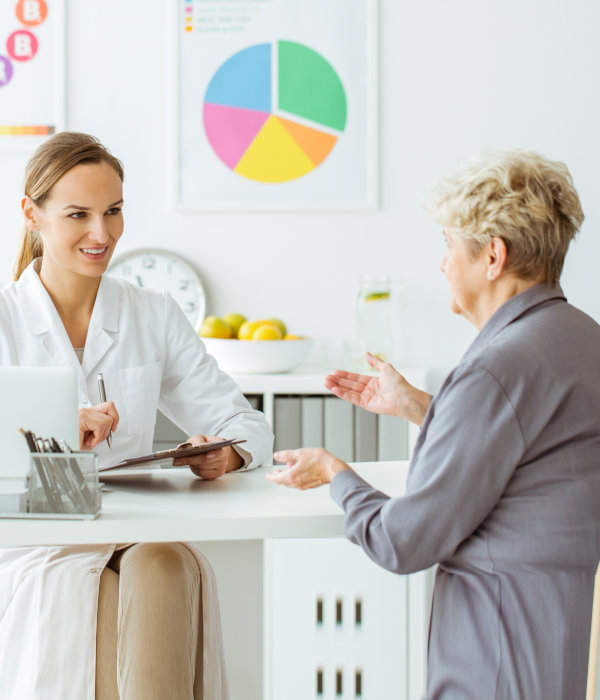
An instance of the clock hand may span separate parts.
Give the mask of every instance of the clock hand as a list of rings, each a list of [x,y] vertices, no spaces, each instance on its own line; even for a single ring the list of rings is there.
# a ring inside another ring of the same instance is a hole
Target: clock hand
[[[144,286],[141,278],[138,274],[136,277],[137,283],[138,281],[138,285],[141,289]]]

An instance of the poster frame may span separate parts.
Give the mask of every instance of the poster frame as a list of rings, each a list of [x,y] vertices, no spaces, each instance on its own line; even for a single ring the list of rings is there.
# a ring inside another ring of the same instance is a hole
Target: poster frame
[[[366,55],[366,84],[367,124],[365,130],[367,161],[366,183],[364,197],[360,200],[353,198],[342,201],[320,202],[310,201],[286,201],[274,195],[270,201],[212,201],[208,199],[189,201],[181,197],[182,166],[180,156],[180,122],[181,100],[180,87],[182,76],[180,63],[181,21],[181,7],[180,0],[169,3],[167,22],[169,37],[168,45],[169,63],[168,125],[169,137],[167,141],[167,168],[169,208],[179,212],[224,211],[372,211],[378,208],[379,186],[378,167],[379,155],[378,112],[379,90],[379,53],[378,49],[379,21],[379,0],[363,0],[368,20],[365,27]]]
[[[52,13],[49,17],[52,24],[52,30],[49,34],[53,43],[54,53],[54,63],[52,71],[52,87],[53,101],[52,106],[49,110],[48,125],[53,127],[53,131],[43,134],[17,134],[6,135],[0,134],[0,153],[29,153],[33,151],[51,135],[64,130],[66,113],[66,72],[65,19],[65,0],[46,0],[50,7]],[[33,94],[36,87],[31,85],[27,87]],[[25,124],[17,126],[31,126]]]

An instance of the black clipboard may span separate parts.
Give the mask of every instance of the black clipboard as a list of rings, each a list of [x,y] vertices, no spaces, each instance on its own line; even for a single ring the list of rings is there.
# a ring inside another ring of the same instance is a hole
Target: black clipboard
[[[154,462],[186,457],[190,457],[202,454],[247,441],[243,439],[230,439],[227,440],[211,442],[198,445],[192,445],[189,443],[184,443],[173,449],[155,452],[148,455],[126,459],[116,464],[102,466],[98,468],[98,472],[105,472],[111,470],[151,465]]]

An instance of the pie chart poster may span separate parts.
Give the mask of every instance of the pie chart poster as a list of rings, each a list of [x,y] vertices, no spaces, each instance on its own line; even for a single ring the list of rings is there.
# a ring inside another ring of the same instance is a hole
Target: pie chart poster
[[[368,209],[376,206],[376,125],[375,0],[179,0],[176,21],[176,63],[173,162],[175,207],[182,209],[296,210],[301,209]]]

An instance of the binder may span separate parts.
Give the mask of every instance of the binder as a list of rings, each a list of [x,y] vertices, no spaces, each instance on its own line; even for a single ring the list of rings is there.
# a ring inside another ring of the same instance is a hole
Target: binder
[[[276,396],[274,406],[274,427],[275,439],[274,450],[289,449],[295,449],[300,447],[301,443],[301,399],[297,397]]]
[[[324,400],[324,447],[329,451],[347,463],[354,460],[353,449],[353,405],[336,397],[326,397]]]

